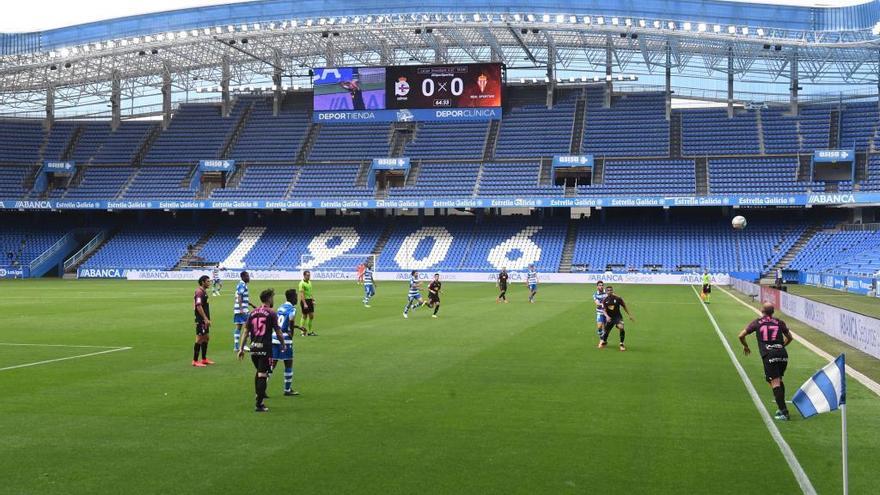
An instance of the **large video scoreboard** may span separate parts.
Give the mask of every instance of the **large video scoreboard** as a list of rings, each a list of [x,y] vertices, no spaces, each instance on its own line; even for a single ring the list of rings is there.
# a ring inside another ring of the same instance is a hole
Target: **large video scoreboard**
[[[467,120],[492,120],[501,118],[503,82],[501,65],[492,63],[416,66],[370,67],[347,67],[315,69],[313,78],[314,96],[314,122],[353,121],[371,122]]]

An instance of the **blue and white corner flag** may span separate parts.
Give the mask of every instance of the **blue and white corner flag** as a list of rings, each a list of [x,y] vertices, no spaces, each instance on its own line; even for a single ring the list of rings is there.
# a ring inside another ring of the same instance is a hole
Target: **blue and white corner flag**
[[[843,353],[841,355],[817,372],[801,386],[792,399],[795,406],[805,419],[815,415],[836,410],[846,402],[845,359]]]

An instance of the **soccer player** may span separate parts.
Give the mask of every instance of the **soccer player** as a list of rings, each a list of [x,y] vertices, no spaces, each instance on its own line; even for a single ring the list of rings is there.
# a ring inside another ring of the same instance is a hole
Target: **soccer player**
[[[610,333],[613,328],[617,327],[620,335],[620,341],[619,348],[621,352],[627,350],[624,343],[625,337],[625,332],[623,318],[621,308],[625,311],[630,320],[634,322],[634,318],[628,309],[624,300],[613,292],[613,287],[609,285],[605,287],[606,295],[602,302],[603,312],[605,318],[605,322],[602,334],[597,348],[605,348],[607,345],[607,340]]]
[[[195,327],[196,338],[193,350],[193,354],[192,367],[205,367],[215,363],[206,358],[209,338],[209,332],[211,323],[210,318],[210,310],[208,300],[207,289],[210,285],[210,280],[207,275],[203,275],[198,280],[198,286],[194,295],[194,305]],[[198,357],[201,351],[201,361]]]
[[[440,308],[440,293],[442,285],[439,273],[435,273],[432,282],[428,285],[429,300],[427,304],[428,308],[433,308],[432,318],[438,318],[437,314]]]
[[[312,291],[312,283],[310,278],[311,274],[309,270],[303,271],[303,278],[300,282],[298,287],[300,294],[300,300],[302,315],[300,325],[302,336],[317,336],[317,334],[312,330],[315,310],[315,302]]]
[[[504,301],[504,303],[508,303],[506,296],[508,286],[508,282],[509,276],[507,272],[506,267],[503,267],[501,271],[497,277],[497,286],[500,291],[499,295],[496,299],[496,303],[501,303],[499,302]]]
[[[745,338],[752,333],[756,334],[760,355],[763,363],[765,378],[772,389],[778,408],[774,416],[775,420],[786,421],[790,419],[785,399],[785,386],[783,382],[783,378],[788,362],[788,356],[786,348],[793,340],[791,334],[784,321],[773,317],[775,309],[773,304],[765,303],[762,308],[762,316],[748,324],[738,335],[739,339],[743,346],[743,352],[747,357],[751,352]]]
[[[596,291],[593,295],[593,299],[596,307],[596,319],[597,335],[601,338],[606,320],[604,312],[603,302],[606,295],[603,281],[599,280],[596,285]]]
[[[705,304],[709,304],[709,300],[711,293],[711,278],[707,270],[704,270],[702,277],[702,289],[700,294],[701,298]]]
[[[283,336],[283,341],[279,340],[273,335],[272,344],[272,371],[276,367],[279,361],[283,361],[285,366],[284,373],[284,396],[295,396],[300,394],[292,389],[293,373],[294,375],[293,364],[294,355],[293,338],[294,324],[296,315],[297,293],[297,289],[288,289],[285,293],[286,302],[280,306],[277,311],[277,317],[278,325]],[[286,347],[281,347],[283,343]]]
[[[359,274],[359,282],[363,284],[364,288],[364,297],[362,302],[366,308],[370,308],[370,301],[375,295],[375,286],[373,276],[373,270],[372,263],[368,261],[362,265],[363,269]]]
[[[272,309],[274,302],[274,292],[271,288],[261,292],[260,297],[261,305],[248,315],[245,326],[245,330],[242,336],[242,345],[238,352],[238,358],[243,360],[245,344],[249,342],[249,347],[253,364],[256,370],[255,381],[256,402],[255,407],[255,412],[267,412],[268,408],[263,404],[266,397],[267,384],[272,348],[273,334],[281,344],[282,350],[286,350],[286,345],[278,323],[277,315]]]
[[[250,308],[256,308],[249,300],[249,292],[248,285],[250,278],[248,271],[242,271],[240,274],[240,280],[237,285],[235,294],[233,311],[235,328],[234,331],[234,351],[237,352],[239,348],[242,326],[246,323]]]
[[[359,83],[359,75],[355,70],[350,81],[344,81],[340,82],[340,86],[349,92],[353,110],[365,110],[366,106],[363,97],[363,93]]]
[[[529,302],[533,304],[538,288],[538,277],[536,269],[534,264],[529,264],[526,280],[526,284],[528,287],[530,292],[529,297]]]
[[[418,272],[413,269],[409,282],[408,301],[403,313],[403,318],[408,318],[409,309],[417,309],[425,304],[422,300],[420,291],[421,283],[418,279]]]
[[[213,282],[212,291],[212,295],[217,296],[221,296],[220,292],[222,289],[222,281],[220,277],[220,265],[215,265],[212,270],[212,276]]]

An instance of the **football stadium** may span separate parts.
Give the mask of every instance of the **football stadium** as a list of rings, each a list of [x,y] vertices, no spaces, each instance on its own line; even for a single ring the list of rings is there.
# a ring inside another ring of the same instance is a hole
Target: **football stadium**
[[[0,24],[0,310],[0,494],[185,493],[533,493],[780,494],[877,493],[880,421],[880,0],[501,0],[422,1],[157,1],[146,3],[89,1],[10,4]]]

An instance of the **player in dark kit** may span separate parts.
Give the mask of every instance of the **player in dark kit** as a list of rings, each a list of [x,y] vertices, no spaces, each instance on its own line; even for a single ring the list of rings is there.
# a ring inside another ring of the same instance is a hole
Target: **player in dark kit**
[[[616,326],[619,329],[620,339],[619,347],[621,351],[627,350],[624,343],[625,337],[625,332],[623,318],[621,308],[625,311],[630,320],[634,322],[634,318],[628,309],[624,300],[613,292],[613,287],[609,285],[605,287],[606,296],[602,301],[602,306],[605,317],[605,325],[598,346],[599,349],[607,347],[607,340],[610,333]]]
[[[497,278],[497,287],[499,288],[500,292],[499,296],[496,299],[496,303],[503,301],[508,304],[508,300],[506,298],[506,294],[508,286],[508,282],[509,276],[505,266],[498,275]]]
[[[209,338],[209,332],[211,324],[207,290],[211,284],[211,278],[204,274],[198,281],[198,287],[195,292],[194,297],[194,308],[196,340],[193,349],[193,354],[192,367],[204,367],[215,363],[206,358]],[[201,351],[201,361],[198,357]]]
[[[286,351],[286,343],[278,323],[277,315],[272,308],[274,304],[274,292],[271,288],[260,293],[261,306],[255,309],[249,314],[242,337],[241,346],[238,352],[239,360],[243,359],[245,345],[250,338],[249,347],[253,364],[256,370],[255,381],[256,403],[255,408],[256,412],[265,412],[269,410],[263,402],[266,397],[267,382],[272,352],[273,333],[281,345],[281,350]]]
[[[344,81],[339,84],[349,92],[351,97],[353,110],[364,110],[366,106],[363,98],[363,94],[359,84],[359,76],[356,70],[353,74],[351,81]]]
[[[432,281],[428,287],[428,296],[429,300],[427,304],[428,308],[433,308],[432,318],[436,318],[440,307],[440,293],[442,285],[439,273],[435,273]]]
[[[741,331],[738,337],[743,346],[744,354],[748,356],[751,352],[745,338],[752,333],[756,333],[760,355],[763,362],[765,377],[773,392],[774,397],[778,407],[774,417],[776,420],[785,421],[790,418],[785,399],[785,386],[783,382],[783,378],[788,362],[788,355],[785,347],[791,343],[793,339],[784,321],[773,317],[775,309],[773,304],[765,303],[762,308],[762,316],[752,322]]]

